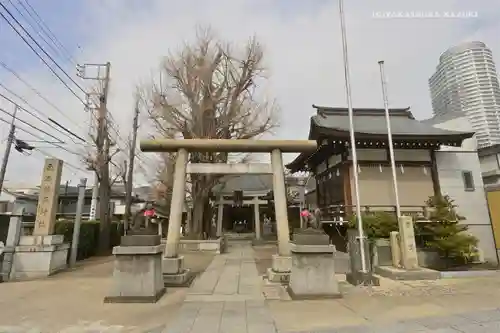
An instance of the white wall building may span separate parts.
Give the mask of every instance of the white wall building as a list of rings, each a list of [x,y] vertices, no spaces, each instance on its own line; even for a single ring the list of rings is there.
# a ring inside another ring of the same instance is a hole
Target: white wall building
[[[461,44],[449,49],[440,56],[436,72],[430,77],[429,82],[433,111],[437,115],[460,112],[465,112],[476,134],[478,147],[485,147],[500,143],[500,88],[497,74],[491,50],[482,42],[475,41]]]
[[[445,146],[436,152],[436,158],[440,187],[443,195],[449,194],[458,207],[458,213],[465,217],[465,221],[460,222],[468,225],[470,233],[477,237],[480,241],[479,246],[484,253],[487,262],[498,262],[498,258],[492,225],[489,212],[483,183],[481,166],[477,151],[477,144],[475,136],[469,139],[464,140],[461,147],[451,147]],[[472,126],[465,112],[458,112],[450,114],[444,114],[425,121],[438,128],[459,131],[472,131]]]

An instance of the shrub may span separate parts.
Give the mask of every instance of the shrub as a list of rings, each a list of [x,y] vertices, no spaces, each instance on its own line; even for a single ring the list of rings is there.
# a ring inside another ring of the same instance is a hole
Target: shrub
[[[98,246],[99,232],[99,221],[92,220],[90,221],[83,221],[80,228],[78,248],[77,256],[77,260],[82,260],[95,255]],[[57,221],[55,227],[55,234],[64,235],[64,242],[71,244],[73,235],[74,225],[74,221]],[[122,229],[120,223],[111,223],[111,232],[110,239],[111,247],[119,245]]]
[[[363,228],[365,235],[368,239],[372,241],[376,239],[383,238],[390,238],[390,232],[398,230],[398,222],[395,214],[391,213],[378,211],[379,212],[366,212],[362,213]],[[356,215],[352,215],[349,221],[349,227],[352,228],[357,229],[357,222]]]

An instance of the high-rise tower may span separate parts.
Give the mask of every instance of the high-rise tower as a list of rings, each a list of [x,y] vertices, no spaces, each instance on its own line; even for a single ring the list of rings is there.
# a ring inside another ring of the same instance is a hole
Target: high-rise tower
[[[500,144],[500,88],[497,74],[491,51],[483,42],[474,41],[461,44],[449,49],[441,55],[435,72],[429,80],[430,89],[434,114],[439,115],[446,113],[463,111],[467,115],[476,134],[478,146],[483,147]]]

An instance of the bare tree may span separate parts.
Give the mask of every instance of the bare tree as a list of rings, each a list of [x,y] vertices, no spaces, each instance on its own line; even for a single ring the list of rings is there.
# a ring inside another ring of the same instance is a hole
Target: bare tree
[[[252,139],[270,131],[277,125],[278,108],[274,101],[270,102],[259,96],[258,85],[259,80],[264,79],[263,48],[253,37],[240,49],[216,39],[209,30],[204,30],[199,33],[195,42],[184,46],[180,52],[166,57],[161,68],[161,79],[153,84],[149,96],[149,114],[160,137],[191,139],[195,138],[218,139]],[[189,229],[191,237],[201,238],[205,210],[209,201],[210,190],[219,180],[221,176],[200,174],[190,176],[193,206],[192,225]],[[228,153],[191,153],[190,161],[196,163],[228,163]]]
[[[173,173],[175,161],[175,154],[163,153],[159,154],[160,158],[159,164],[157,168],[156,174],[156,178],[153,186],[154,192],[154,199],[160,206],[164,207],[164,211],[168,213],[170,208],[170,204],[172,192],[173,182]]]

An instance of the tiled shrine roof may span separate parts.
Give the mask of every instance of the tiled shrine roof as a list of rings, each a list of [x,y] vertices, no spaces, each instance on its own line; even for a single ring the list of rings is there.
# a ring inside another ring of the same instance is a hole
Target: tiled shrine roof
[[[460,146],[463,140],[470,138],[475,134],[471,132],[453,131],[437,128],[428,123],[415,119],[409,108],[394,108],[389,110],[393,140],[397,142],[425,142],[436,149],[442,144],[454,146]],[[311,117],[309,139],[319,141],[318,150],[313,153],[302,153],[293,161],[286,166],[294,172],[305,169],[307,162],[313,155],[325,153],[323,146],[325,141],[344,143],[349,140],[349,122],[348,109],[339,107],[327,107],[312,105],[318,113]],[[354,126],[357,145],[372,141],[387,142],[387,127],[384,109],[378,108],[353,108]]]

